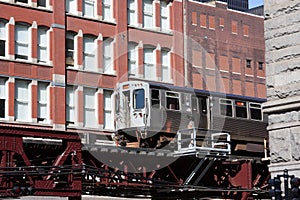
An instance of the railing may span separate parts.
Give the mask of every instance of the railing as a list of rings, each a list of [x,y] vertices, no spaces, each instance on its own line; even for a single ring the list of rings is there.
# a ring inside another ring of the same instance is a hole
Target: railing
[[[230,136],[228,132],[213,130],[200,129],[196,128],[189,129],[179,130],[177,133],[177,142],[178,148],[175,152],[175,156],[186,155],[190,155],[194,154],[199,155],[199,154],[210,155],[214,154],[215,155],[225,156],[231,153]]]

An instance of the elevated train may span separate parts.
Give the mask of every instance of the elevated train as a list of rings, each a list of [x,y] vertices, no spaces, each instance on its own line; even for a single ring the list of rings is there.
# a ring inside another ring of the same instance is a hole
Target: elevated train
[[[231,152],[234,154],[252,156],[263,156],[265,152],[267,139],[267,117],[263,114],[261,104],[266,101],[265,99],[229,94],[208,91],[162,84],[139,81],[127,81],[119,84],[115,90],[114,95],[114,107],[115,123],[119,145],[129,147],[162,148],[176,142],[176,134],[178,131],[193,127],[194,128],[204,130],[222,130],[230,133],[231,141]]]

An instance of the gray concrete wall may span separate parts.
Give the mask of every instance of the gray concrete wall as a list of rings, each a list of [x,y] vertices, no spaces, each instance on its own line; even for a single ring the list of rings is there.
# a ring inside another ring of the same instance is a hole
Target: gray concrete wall
[[[266,52],[266,70],[267,94],[268,102],[264,104],[264,111],[269,114],[269,138],[271,157],[271,161],[270,170],[273,176],[277,174],[282,174],[284,169],[288,169],[290,174],[294,174],[300,177],[300,0],[265,0],[265,30]]]

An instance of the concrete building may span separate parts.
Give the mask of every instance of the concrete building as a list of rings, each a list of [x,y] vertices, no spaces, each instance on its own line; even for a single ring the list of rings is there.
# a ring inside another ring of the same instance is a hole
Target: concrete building
[[[300,51],[299,44],[300,31],[299,26],[300,15],[299,6],[299,1],[265,1],[265,28],[266,50],[267,76],[267,96],[268,102],[264,105],[264,109],[269,115],[269,126],[268,126],[270,142],[271,162],[269,168],[273,177],[278,174],[282,174],[284,169],[288,170],[290,174],[300,176],[300,148],[299,143],[300,139],[299,96],[299,90],[300,86],[299,77],[299,55]]]

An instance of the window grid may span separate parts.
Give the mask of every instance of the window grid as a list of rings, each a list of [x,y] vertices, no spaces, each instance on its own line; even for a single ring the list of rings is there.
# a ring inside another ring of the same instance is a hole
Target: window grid
[[[66,97],[66,121],[70,124],[74,124],[75,122],[75,101],[76,103],[75,98],[75,88],[72,86],[67,86]]]
[[[136,5],[135,0],[128,0],[128,24],[133,25],[137,24],[136,23]]]
[[[83,48],[83,56],[84,66],[84,70],[92,71],[96,71],[97,68],[96,63],[96,50],[95,37],[88,36],[84,36],[83,43],[84,43]]]
[[[66,11],[69,13],[73,13],[74,15],[77,11],[77,0],[66,0]]]
[[[30,98],[29,86],[30,82],[28,81],[20,80],[16,80],[15,83],[15,120],[18,121],[29,121],[29,112],[30,114],[29,107],[29,96]]]
[[[0,20],[0,56],[5,56],[6,46],[6,23],[4,21]]]
[[[84,16],[93,17],[94,17],[94,12],[95,4],[94,0],[83,0],[83,12],[84,10],[83,14]]]
[[[161,67],[162,71],[162,81],[169,82],[170,80],[170,56],[169,58],[170,54],[169,51],[163,50],[161,53],[162,58],[162,62],[160,63],[162,63]]]
[[[113,129],[113,125],[112,110],[112,97],[113,91],[108,90],[104,90],[104,106],[103,104],[104,112],[104,129]]]
[[[0,118],[6,118],[6,113],[7,93],[6,85],[7,79],[5,78],[0,78]]]
[[[144,78],[147,79],[151,80],[155,80],[156,74],[156,70],[154,62],[154,48],[148,48],[144,49]]]
[[[166,1],[161,1],[160,5],[161,10],[160,14],[161,12],[161,30],[169,30],[169,12],[168,5]]]
[[[24,59],[28,60],[29,43],[29,39],[28,26],[26,25],[17,24],[15,27],[15,32],[16,30],[15,37],[15,58]]]
[[[91,88],[84,88],[84,127],[96,128],[97,127],[97,123],[96,106],[96,90]]]
[[[143,0],[143,24],[144,28],[152,28],[153,26],[153,0]]]
[[[49,83],[42,82],[38,82],[38,122],[47,122],[48,116],[49,115],[48,106],[49,99],[48,98],[48,91]]]
[[[113,73],[113,68],[112,57],[113,53],[112,48],[112,42],[113,40],[109,38],[108,38],[103,41],[103,72],[106,73]]]
[[[135,43],[129,43],[128,48],[129,48],[128,55],[128,64],[129,70],[128,68],[129,74],[130,75],[137,75],[137,69],[138,71],[137,66],[137,44]]]
[[[71,33],[67,33],[66,38],[66,66],[74,66],[74,38],[75,35]]]
[[[112,8],[111,0],[103,0],[103,20],[111,20],[112,16],[111,18],[111,6]]]
[[[44,64],[47,60],[47,50],[48,42],[47,33],[47,29],[45,28],[38,28],[38,62],[44,62]]]

